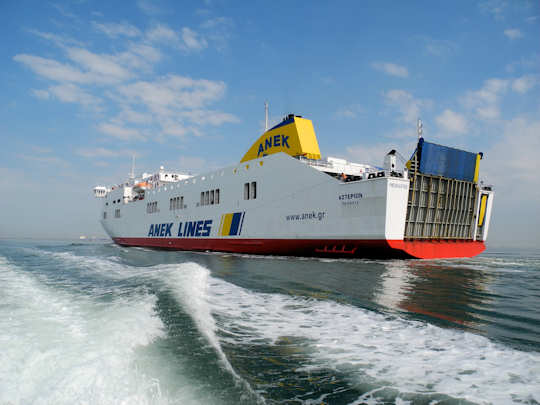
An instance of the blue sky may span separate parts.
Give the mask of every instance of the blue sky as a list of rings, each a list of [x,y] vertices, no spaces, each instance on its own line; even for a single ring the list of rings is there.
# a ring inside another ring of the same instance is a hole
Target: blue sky
[[[429,140],[485,153],[480,176],[496,186],[497,196],[490,239],[494,245],[537,245],[540,238],[540,183],[538,179],[540,144],[540,7],[537,1],[508,1],[502,0],[442,2],[356,1],[329,2],[315,1],[238,2],[214,0],[196,2],[160,1],[106,2],[102,1],[45,2],[4,0],[0,5],[2,44],[0,51],[2,59],[0,106],[0,184],[5,192],[0,207],[0,237],[18,236],[55,237],[103,234],[98,223],[99,202],[90,197],[93,185],[119,183],[130,171],[130,155],[137,154],[137,171],[153,171],[160,166],[197,173],[238,162],[264,128],[264,100],[269,100],[272,123],[291,112],[312,118],[323,155],[343,157],[356,162],[381,164],[384,152],[395,147],[406,157],[414,150],[416,118],[424,120],[424,136]]]

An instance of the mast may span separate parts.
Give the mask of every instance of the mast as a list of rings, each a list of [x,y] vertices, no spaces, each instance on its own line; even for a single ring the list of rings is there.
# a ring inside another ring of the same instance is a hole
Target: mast
[[[135,177],[135,156],[133,153],[132,158],[132,165],[130,174],[130,178],[132,181]]]
[[[417,130],[418,138],[419,140],[422,136],[423,132],[423,124],[421,119],[419,117],[417,120]]]
[[[264,102],[265,108],[265,133],[268,129],[268,117],[269,105],[267,101]]]

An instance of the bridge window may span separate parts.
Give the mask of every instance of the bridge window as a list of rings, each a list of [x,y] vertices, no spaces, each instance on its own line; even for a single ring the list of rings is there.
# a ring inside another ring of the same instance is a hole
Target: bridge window
[[[245,183],[244,186],[244,200],[248,200],[250,195],[249,188],[250,190],[250,185],[249,183]]]
[[[214,198],[214,202],[215,204],[219,204],[220,202],[220,190],[218,189],[215,190]]]

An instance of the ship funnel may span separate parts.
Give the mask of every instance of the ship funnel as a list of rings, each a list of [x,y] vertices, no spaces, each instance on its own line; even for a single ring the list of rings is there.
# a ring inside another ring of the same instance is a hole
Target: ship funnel
[[[312,121],[293,114],[289,114],[284,118],[282,122],[265,132],[251,147],[241,160],[243,162],[276,153],[283,152],[293,156],[303,156],[310,159],[320,159],[321,156]]]

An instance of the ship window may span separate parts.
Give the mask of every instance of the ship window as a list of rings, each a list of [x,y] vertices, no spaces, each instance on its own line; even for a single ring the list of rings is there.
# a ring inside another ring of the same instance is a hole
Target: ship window
[[[157,201],[153,202],[151,202],[147,203],[147,213],[153,213],[158,212],[157,203]]]
[[[115,218],[120,218],[120,209],[116,209],[115,212]]]
[[[103,219],[106,219],[107,217],[107,212],[103,212]]]
[[[214,190],[212,190],[211,189],[210,194],[209,204],[213,205],[214,203]]]
[[[248,200],[250,196],[249,189],[250,189],[250,185],[249,183],[245,183],[244,186],[244,200]]]
[[[219,204],[220,200],[220,191],[221,190],[217,189],[215,191],[215,196],[214,201],[215,199],[215,204]]]
[[[184,197],[182,197],[184,196],[180,197],[180,208],[183,209],[185,208],[184,203]]]
[[[205,192],[204,205],[208,205],[209,203],[209,191],[207,191]]]
[[[204,192],[201,192],[200,197],[200,204],[201,206],[204,205]]]
[[[257,186],[256,182],[251,182],[251,193],[250,198],[252,199],[256,199],[257,195]]]

